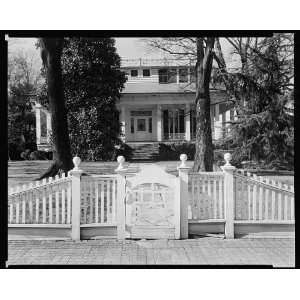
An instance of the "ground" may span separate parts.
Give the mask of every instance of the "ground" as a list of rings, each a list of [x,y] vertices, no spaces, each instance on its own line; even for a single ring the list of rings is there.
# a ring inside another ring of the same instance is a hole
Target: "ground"
[[[203,237],[203,238],[184,240],[144,240],[136,241],[128,240],[122,241],[112,240],[91,240],[78,242],[68,241],[9,241],[8,246],[8,266],[13,265],[26,265],[30,264],[39,265],[75,264],[104,265],[153,265],[170,264],[175,265],[180,264],[187,265],[191,264],[196,265],[263,265],[277,267],[295,267],[295,244],[294,239],[241,239],[227,240],[222,238],[212,237]]]
[[[26,184],[30,182],[36,178],[44,172],[48,168],[51,163],[50,161],[8,161],[8,186],[9,188],[19,184]],[[83,170],[89,173],[94,174],[105,174],[114,173],[114,171],[117,167],[117,162],[83,162],[80,166]],[[166,167],[169,171],[177,172],[176,167],[181,163],[178,161],[164,161],[162,162],[156,162],[154,163]],[[283,181],[285,183],[290,184],[294,184],[294,176],[267,176],[271,179]],[[138,167],[139,163],[134,162],[129,164],[131,168],[135,169]],[[190,161],[186,161],[188,166],[192,166],[194,162]]]

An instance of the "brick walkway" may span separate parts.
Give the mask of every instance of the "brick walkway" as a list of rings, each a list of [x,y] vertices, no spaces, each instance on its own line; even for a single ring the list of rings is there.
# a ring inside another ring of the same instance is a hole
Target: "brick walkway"
[[[263,265],[272,265],[275,267],[294,267],[295,261],[295,239],[244,239],[226,240],[219,238],[207,237],[205,238],[185,240],[148,240],[141,241],[93,240],[77,242],[69,241],[9,241],[8,246],[8,265],[47,264],[100,264],[151,264],[193,264],[216,265],[252,265],[256,264]]]

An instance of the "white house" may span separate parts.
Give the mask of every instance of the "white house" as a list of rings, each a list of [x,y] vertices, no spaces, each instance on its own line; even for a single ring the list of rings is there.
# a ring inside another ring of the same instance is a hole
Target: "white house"
[[[161,143],[185,141],[193,141],[195,138],[196,127],[195,120],[195,83],[194,68],[190,61],[186,60],[157,60],[137,59],[135,60],[122,60],[122,64],[121,69],[126,72],[128,79],[122,92],[120,100],[117,103],[117,107],[120,112],[120,118],[122,137],[125,143],[130,145],[146,143]],[[217,140],[222,138],[226,132],[226,122],[233,118],[233,112],[226,103],[226,95],[225,91],[219,88],[218,89],[211,87],[211,107],[212,129],[213,139]],[[51,132],[50,113],[39,104],[36,104],[36,128],[37,144],[39,149],[49,150],[49,132]]]

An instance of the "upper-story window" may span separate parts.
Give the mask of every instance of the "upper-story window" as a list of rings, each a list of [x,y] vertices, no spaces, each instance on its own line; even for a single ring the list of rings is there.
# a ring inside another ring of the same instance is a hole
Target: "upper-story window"
[[[186,68],[182,68],[180,69],[179,70],[179,82],[181,83],[188,82],[188,69]]]
[[[131,71],[131,77],[137,77],[138,75],[138,70],[136,69],[132,70]]]
[[[143,77],[150,77],[150,69],[143,69]]]
[[[195,68],[190,68],[190,81],[191,83],[195,83],[196,80],[195,75]]]
[[[159,69],[159,83],[175,83],[177,82],[176,77],[177,77],[177,73],[176,69]]]

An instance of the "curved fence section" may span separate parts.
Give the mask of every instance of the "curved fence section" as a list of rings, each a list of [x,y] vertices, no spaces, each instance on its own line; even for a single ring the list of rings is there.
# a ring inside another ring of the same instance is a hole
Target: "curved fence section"
[[[71,176],[66,177],[63,173],[61,177],[57,176],[54,178],[50,178],[27,185],[19,186],[11,189],[8,196],[8,224],[71,224]]]
[[[254,175],[248,172],[241,170],[237,170],[234,175],[235,183],[235,219],[237,220],[269,221],[279,221],[277,222],[291,221],[295,221],[294,210],[294,186],[285,184],[263,177]]]

